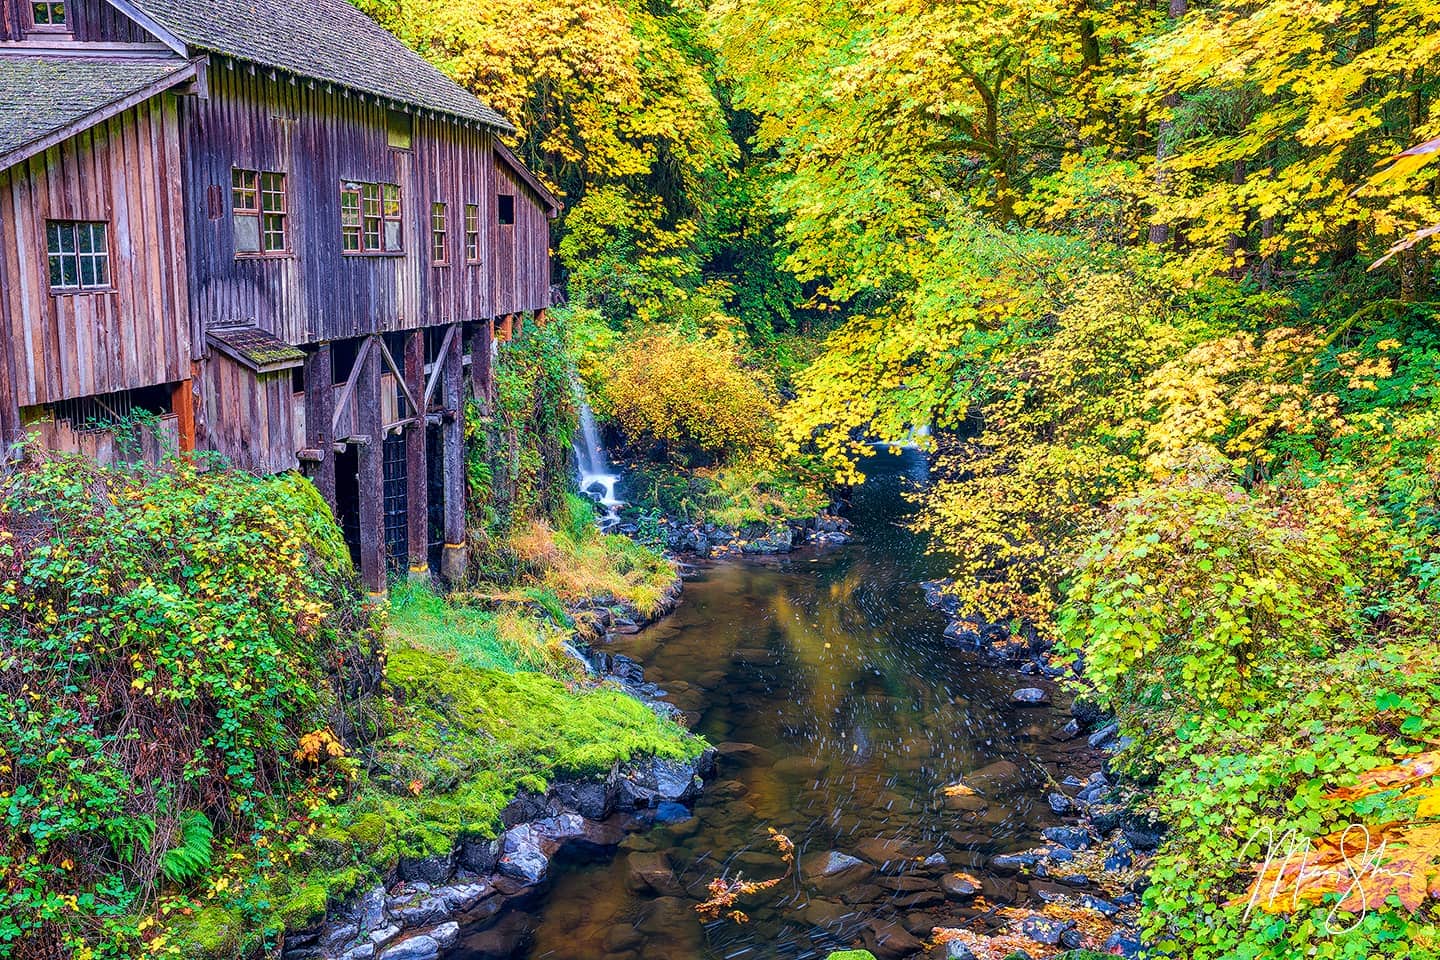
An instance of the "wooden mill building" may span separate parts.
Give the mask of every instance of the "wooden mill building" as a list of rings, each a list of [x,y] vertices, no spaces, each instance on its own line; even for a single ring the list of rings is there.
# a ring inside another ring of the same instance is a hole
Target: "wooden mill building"
[[[9,442],[36,433],[44,445],[109,458],[134,454],[125,445],[218,451],[240,468],[266,473],[302,468],[332,504],[372,590],[383,591],[388,567],[460,577],[466,565],[463,438],[466,398],[490,396],[493,343],[526,314],[542,316],[550,297],[549,226],[558,202],[498,139],[511,125],[343,0],[0,0],[0,428]]]

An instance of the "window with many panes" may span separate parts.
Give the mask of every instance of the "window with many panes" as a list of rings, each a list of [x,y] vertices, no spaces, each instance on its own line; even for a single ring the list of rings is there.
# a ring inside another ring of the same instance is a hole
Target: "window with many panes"
[[[480,223],[479,206],[475,204],[466,204],[464,212],[465,242],[466,260],[470,263],[478,263],[480,259]]]
[[[285,174],[276,172],[234,169],[232,175],[233,233],[237,255],[255,256],[285,254],[288,250],[288,230]]]
[[[397,253],[402,251],[403,236],[400,189],[398,185],[360,182],[345,182],[341,188],[342,251],[349,253]]]
[[[443,265],[447,263],[447,213],[446,204],[442,202],[434,202],[432,206],[431,224],[432,230],[432,263],[436,265]]]
[[[65,2],[30,2],[29,7],[32,26],[39,30],[68,30]]]
[[[109,288],[111,283],[108,243],[108,224],[104,222],[74,221],[48,221],[47,226],[47,246],[50,286],[55,291],[75,291]]]

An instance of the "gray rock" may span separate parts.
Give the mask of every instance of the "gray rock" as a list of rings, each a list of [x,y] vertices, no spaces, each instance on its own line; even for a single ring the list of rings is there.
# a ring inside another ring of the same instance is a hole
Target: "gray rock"
[[[975,956],[968,946],[958,941],[950,941],[933,948],[927,956],[928,960],[976,960]]]
[[[564,805],[584,817],[595,820],[604,819],[613,809],[618,791],[613,781],[607,779],[565,782],[553,785],[552,792]]]
[[[500,854],[498,841],[468,841],[461,844],[457,859],[460,866],[474,873],[483,875],[494,871]]]
[[[321,929],[319,937],[319,945],[322,951],[328,955],[339,954],[354,944],[359,940],[359,924],[353,921],[327,923]]]
[[[1084,850],[1092,843],[1089,833],[1083,827],[1057,826],[1043,829],[1042,834],[1045,838],[1061,845],[1071,850]]]
[[[1118,915],[1121,909],[1118,905],[1085,893],[1080,898],[1081,905],[1097,912],[1108,918],[1113,918]]]
[[[447,854],[415,859],[405,859],[400,861],[398,869],[401,879],[411,881],[419,880],[435,884],[442,883],[453,874],[456,855],[454,851]]]
[[[1073,804],[1069,797],[1061,793],[1053,792],[1047,795],[1047,803],[1054,813],[1061,814],[1066,813],[1072,808]]]
[[[1050,694],[1041,688],[1031,687],[1017,689],[1011,693],[1009,702],[1013,705],[1026,707],[1035,706],[1041,706],[1050,704]]]
[[[1110,722],[1089,736],[1088,743],[1090,747],[1097,749],[1101,748],[1118,734],[1119,727],[1117,722]]]
[[[1072,740],[1079,735],[1081,728],[1079,722],[1072,718],[1061,729],[1057,734],[1057,738],[1066,741]]]
[[[528,824],[523,824],[506,831],[501,842],[501,855],[498,862],[498,871],[503,875],[529,885],[536,884],[544,880],[548,872],[549,860],[541,848],[541,837],[534,827]]]
[[[1121,827],[1124,837],[1134,849],[1142,851],[1151,851],[1157,849],[1163,839],[1163,829],[1157,825],[1136,819],[1129,819]]]
[[[1029,852],[996,855],[990,859],[989,865],[992,870],[1002,874],[1014,874],[1025,868],[1033,867],[1041,856],[1033,851]]]

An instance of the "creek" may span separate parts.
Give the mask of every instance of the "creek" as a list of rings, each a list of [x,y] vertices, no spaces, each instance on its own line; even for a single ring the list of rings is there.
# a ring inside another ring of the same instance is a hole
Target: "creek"
[[[722,562],[702,568],[688,582],[676,611],[638,634],[616,638],[606,649],[634,658],[720,753],[719,770],[689,814],[673,805],[625,841],[612,859],[558,864],[553,889],[532,911],[507,916],[518,957],[542,960],[643,960],[824,958],[830,950],[865,944],[892,958],[913,953],[933,926],[955,925],[985,912],[967,897],[947,896],[942,880],[957,870],[974,876],[990,906],[1033,902],[1025,883],[988,867],[989,857],[1038,845],[1042,828],[1062,822],[1046,804],[1046,773],[1060,779],[1076,746],[1054,735],[1069,713],[1049,707],[1018,708],[1008,703],[1014,688],[1038,684],[976,653],[947,647],[942,635],[947,619],[926,605],[920,582],[944,572],[902,522],[908,507],[904,494],[926,481],[925,455],[910,450],[873,456],[851,506],[856,538],[849,544],[804,548],[777,558]],[[802,865],[824,862],[833,850],[865,862],[815,886],[809,869],[738,903],[750,922],[724,918],[703,924],[694,909],[717,874],[760,880],[784,873],[768,827],[793,839]],[[986,796],[946,796],[943,787],[978,774]],[[485,955],[463,945],[454,955],[476,960]]]

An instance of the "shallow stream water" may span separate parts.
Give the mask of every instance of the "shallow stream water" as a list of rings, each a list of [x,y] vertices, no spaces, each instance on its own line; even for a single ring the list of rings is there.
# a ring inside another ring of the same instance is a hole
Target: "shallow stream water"
[[[908,451],[875,456],[853,501],[854,543],[810,548],[774,559],[717,562],[686,582],[683,602],[672,615],[608,648],[638,660],[721,754],[718,771],[686,820],[656,824],[631,836],[611,861],[563,865],[542,904],[502,922],[521,927],[517,957],[542,960],[642,960],[824,958],[831,949],[880,943],[882,957],[939,926],[972,918],[980,912],[969,901],[946,898],[941,875],[962,870],[982,881],[990,905],[1025,901],[1032,890],[985,868],[989,855],[1036,846],[1042,828],[1059,822],[1045,803],[1043,766],[1058,778],[1067,748],[1051,735],[1069,718],[1066,711],[1009,707],[1009,692],[1035,681],[943,642],[944,617],[926,606],[919,583],[942,572],[901,522],[908,508],[903,494],[925,481],[924,455]],[[876,872],[822,891],[796,876],[738,903],[750,920],[701,922],[694,908],[717,873],[761,880],[784,872],[767,827],[791,837],[802,861],[836,850],[874,864]],[[1013,782],[1002,798],[944,797],[942,787],[986,768]],[[635,874],[655,868],[657,853],[674,869],[675,884],[645,885]]]

